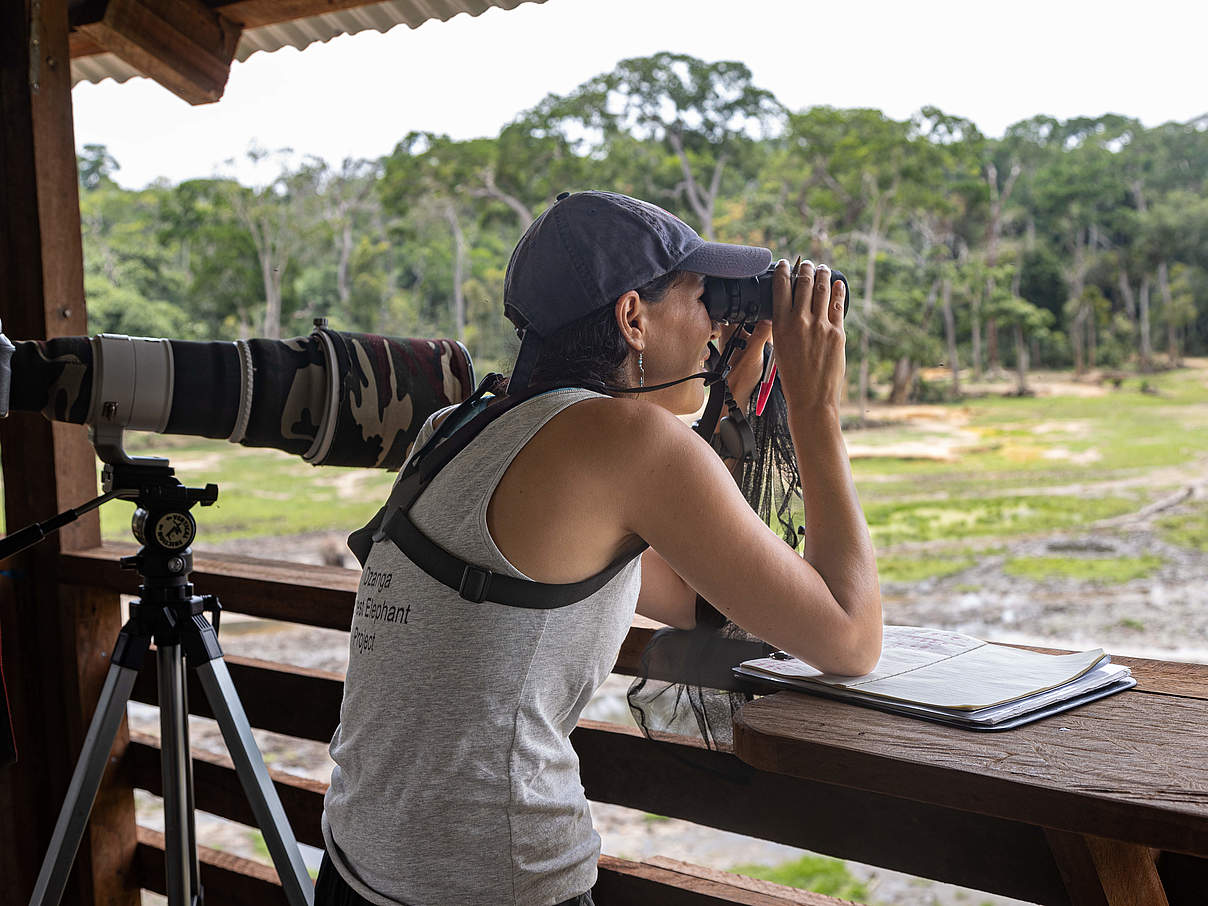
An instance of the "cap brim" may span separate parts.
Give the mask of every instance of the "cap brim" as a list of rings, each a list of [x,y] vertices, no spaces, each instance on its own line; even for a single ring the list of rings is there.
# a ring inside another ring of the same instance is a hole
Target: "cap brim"
[[[705,242],[688,255],[677,265],[677,269],[701,274],[705,276],[728,278],[740,278],[756,276],[765,272],[772,265],[772,252],[765,248],[710,242]]]

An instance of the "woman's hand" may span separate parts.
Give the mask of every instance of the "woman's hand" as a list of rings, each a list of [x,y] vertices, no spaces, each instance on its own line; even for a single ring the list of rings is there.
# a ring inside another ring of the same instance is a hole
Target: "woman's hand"
[[[831,271],[824,265],[816,266],[807,261],[799,265],[795,291],[791,288],[789,263],[782,259],[777,265],[773,278],[773,308],[772,331],[782,389],[789,404],[794,407],[836,407],[846,365],[843,314],[846,289],[842,282],[831,283]]]
[[[731,367],[726,382],[735,400],[744,410],[762,377],[765,347],[772,337],[772,321],[767,320],[757,322],[753,333],[747,336],[745,348],[736,351],[731,360]],[[730,325],[723,328],[718,344],[719,349],[723,350],[735,331],[741,329],[741,325]]]

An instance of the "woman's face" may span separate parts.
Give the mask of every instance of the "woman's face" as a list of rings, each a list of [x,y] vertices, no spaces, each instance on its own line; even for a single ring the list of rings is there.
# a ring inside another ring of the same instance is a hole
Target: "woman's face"
[[[709,341],[719,339],[720,325],[711,319],[703,302],[704,277],[690,273],[685,275],[668,290],[662,300],[648,305],[646,311],[649,325],[643,359],[646,386],[672,381],[705,370]],[[676,414],[690,414],[699,410],[705,399],[704,379],[697,379],[644,395],[645,399],[656,403]]]

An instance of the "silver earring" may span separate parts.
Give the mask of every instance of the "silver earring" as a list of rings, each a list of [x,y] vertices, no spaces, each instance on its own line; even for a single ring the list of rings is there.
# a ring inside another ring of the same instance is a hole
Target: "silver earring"
[[[644,388],[644,377],[643,354],[642,352],[639,352],[639,357],[638,361],[640,373],[639,380],[639,386]]]

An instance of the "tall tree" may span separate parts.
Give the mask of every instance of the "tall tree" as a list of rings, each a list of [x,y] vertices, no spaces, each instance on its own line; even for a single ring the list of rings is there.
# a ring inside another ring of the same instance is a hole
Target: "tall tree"
[[[539,108],[539,115],[565,135],[579,133],[585,137],[582,143],[606,149],[620,136],[660,144],[670,155],[679,175],[664,192],[687,208],[707,239],[716,239],[715,220],[727,173],[741,173],[759,139],[780,131],[785,111],[771,93],[755,86],[749,68],[735,61],[706,62],[687,55],[664,52],[653,56],[622,60],[613,71],[590,80],[565,97],[548,97]]]
[[[247,188],[231,179],[220,184],[232,209],[252,240],[260,269],[265,303],[262,322],[263,337],[274,339],[281,337],[283,285],[291,264],[318,221],[315,201],[324,167],[323,162],[310,157],[298,165],[293,165],[293,153],[289,148],[271,152],[252,147],[247,154],[247,161],[271,175],[261,185]]]

